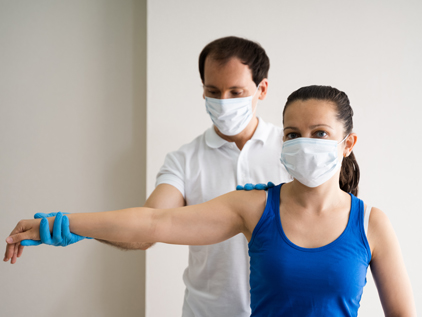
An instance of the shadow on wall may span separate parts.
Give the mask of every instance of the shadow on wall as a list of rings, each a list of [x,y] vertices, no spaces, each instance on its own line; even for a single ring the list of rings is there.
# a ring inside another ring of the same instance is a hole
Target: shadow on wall
[[[146,199],[146,74],[146,1],[133,1],[133,45],[132,110],[132,123],[131,130],[132,138],[129,148],[120,155],[110,171],[108,178],[103,184],[108,197],[114,197],[115,201],[121,202],[121,208],[142,206]],[[103,276],[103,281],[96,281],[98,285],[102,285],[99,305],[102,316],[145,316],[145,251],[125,251],[105,245],[96,248],[97,257],[103,259],[103,265],[99,268],[91,268],[102,271],[96,276]],[[106,125],[105,130],[110,129],[110,125]],[[111,19],[114,12],[109,12]],[[109,122],[113,122],[114,118],[110,118]]]
[[[146,198],[146,57],[146,1],[133,1],[133,75],[132,80],[133,86],[128,89],[132,94],[132,109],[124,109],[124,106],[113,104],[113,99],[117,101],[114,95],[114,86],[104,87],[107,95],[103,96],[105,107],[103,111],[102,142],[122,142],[118,135],[125,136],[131,135],[131,140],[123,140],[126,146],[122,146],[122,150],[111,163],[111,168],[104,173],[106,177],[103,182],[102,196],[107,197],[107,201],[102,204],[115,209],[142,206]],[[60,302],[55,304],[56,308],[54,314],[58,316],[67,316],[66,311],[72,311],[72,317],[76,311],[80,316],[102,316],[106,317],[123,316],[145,316],[145,251],[125,251],[92,240],[84,242],[89,250],[89,257],[75,260],[77,248],[70,254],[65,255],[69,258],[67,265],[78,267],[76,271],[80,274],[78,281],[64,286],[69,291]],[[96,293],[89,296],[90,304],[85,296],[87,288]],[[107,15],[110,20],[114,16],[111,10]],[[85,285],[77,285],[81,279],[86,281]],[[78,305],[85,308],[78,312]],[[105,85],[110,85],[110,81],[106,81]],[[126,131],[115,131],[120,128]],[[91,307],[88,313],[86,306]],[[77,289],[83,290],[80,294]],[[116,107],[120,108],[116,113]],[[118,112],[122,112],[121,117]]]

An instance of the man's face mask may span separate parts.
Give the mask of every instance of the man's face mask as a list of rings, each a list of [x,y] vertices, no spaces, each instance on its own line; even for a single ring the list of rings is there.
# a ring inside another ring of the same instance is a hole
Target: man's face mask
[[[244,130],[251,120],[253,116],[252,105],[252,101],[259,89],[259,84],[254,94],[254,95],[242,98],[217,99],[208,97],[205,97],[205,102],[206,110],[214,124],[222,134],[229,136],[237,135]]]

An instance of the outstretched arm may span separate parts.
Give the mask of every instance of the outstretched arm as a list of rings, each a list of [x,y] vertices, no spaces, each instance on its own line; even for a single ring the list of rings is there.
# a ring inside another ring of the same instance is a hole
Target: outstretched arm
[[[370,216],[368,232],[368,238],[372,251],[371,270],[376,284],[383,309],[386,316],[406,316],[412,317],[416,316],[416,311],[411,284],[407,274],[397,237],[389,220],[385,214],[377,208],[373,208]]]
[[[105,212],[73,214],[68,215],[71,232],[84,236],[110,241],[129,243],[135,242],[146,243],[160,242],[173,244],[204,245],[217,243],[225,240],[239,233],[243,233],[249,239],[256,224],[265,207],[265,193],[260,191],[246,192],[241,191],[227,194],[202,204],[179,208],[158,210],[142,207]],[[39,240],[39,219],[21,220],[7,240],[6,258],[14,251],[14,246],[24,239]],[[48,218],[51,231],[53,226],[54,218]]]
[[[18,253],[13,257],[11,262],[15,263],[17,259],[22,253],[23,249],[23,245],[28,246],[40,245],[41,243],[59,246],[67,246],[62,241],[68,241],[72,243],[85,239],[84,237],[70,233],[69,228],[63,222],[56,219],[53,228],[53,233],[51,236],[49,229],[48,222],[40,222],[40,229],[41,241],[37,240],[28,240],[22,241],[18,249]],[[181,207],[185,205],[185,201],[183,196],[178,189],[171,185],[167,184],[160,184],[153,192],[145,203],[144,207],[159,209],[164,209]],[[103,243],[127,250],[146,250],[155,243],[125,242],[120,242],[97,239],[99,241]],[[254,189],[261,190],[265,190],[271,187],[274,187],[274,183],[268,182],[268,184],[258,184],[254,185],[249,183],[244,186],[238,185],[235,190],[245,190],[249,191]],[[58,213],[45,214],[37,213],[34,218],[43,218],[55,216]],[[63,236],[66,231],[69,237],[65,237]],[[6,262],[8,259],[4,258]]]

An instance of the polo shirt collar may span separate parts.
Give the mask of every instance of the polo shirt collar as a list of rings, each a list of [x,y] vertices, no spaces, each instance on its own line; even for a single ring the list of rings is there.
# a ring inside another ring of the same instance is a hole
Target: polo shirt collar
[[[221,138],[216,132],[214,128],[214,126],[213,126],[207,130],[205,134],[205,140],[207,145],[212,148],[219,148],[225,144],[229,142]],[[259,116],[258,119],[258,125],[256,129],[254,134],[251,139],[254,140],[258,140],[265,144],[265,143],[269,136],[270,129],[268,129],[267,123],[265,123]]]
[[[268,139],[270,131],[270,130],[268,127],[268,125],[262,118],[258,117],[259,122],[258,123],[257,129],[256,129],[254,134],[252,138],[254,140],[261,140],[264,145]]]
[[[208,129],[205,134],[205,140],[207,145],[212,148],[219,148],[225,144],[226,143],[228,143],[228,141],[224,140],[215,132],[214,125]]]

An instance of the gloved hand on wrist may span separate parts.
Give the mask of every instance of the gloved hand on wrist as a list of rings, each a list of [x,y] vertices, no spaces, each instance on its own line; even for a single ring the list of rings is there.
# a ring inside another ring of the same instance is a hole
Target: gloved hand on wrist
[[[69,221],[67,216],[64,215],[68,213],[66,213],[57,212],[59,213],[51,213],[47,214],[43,213],[36,213],[34,216],[35,220],[41,218],[40,227],[40,236],[41,240],[25,240],[21,241],[21,245],[26,246],[36,246],[42,244],[57,246],[66,246],[77,242],[84,239],[92,239],[87,237],[81,236],[70,232],[69,227]],[[49,226],[48,217],[56,217],[54,223],[53,228],[53,232],[51,235]]]

